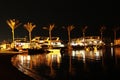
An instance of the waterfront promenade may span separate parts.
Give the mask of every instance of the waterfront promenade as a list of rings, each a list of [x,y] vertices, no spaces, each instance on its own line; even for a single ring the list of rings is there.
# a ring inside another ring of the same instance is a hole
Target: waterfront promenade
[[[0,80],[34,80],[34,79],[28,76],[21,72],[16,68],[12,65],[11,61],[11,57],[19,53],[8,53],[2,52],[4,53],[0,52]]]

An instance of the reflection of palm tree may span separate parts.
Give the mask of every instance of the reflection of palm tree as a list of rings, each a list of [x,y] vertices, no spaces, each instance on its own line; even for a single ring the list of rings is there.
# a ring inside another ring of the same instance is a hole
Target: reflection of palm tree
[[[34,25],[30,22],[26,23],[28,24],[24,24],[24,26],[27,30],[29,33],[29,40],[31,44],[31,34],[32,30],[37,26],[35,25]]]
[[[51,34],[52,36],[51,31],[53,30],[54,26],[54,24],[52,24],[48,27],[43,27],[43,29],[45,29],[49,30],[49,32],[50,44],[49,48],[51,48],[51,42],[52,38]]]
[[[103,26],[99,26],[101,27],[100,30],[101,35],[101,39],[102,41],[103,33],[103,32],[106,28],[104,25]]]
[[[20,21],[13,19],[9,19],[11,20],[7,20],[7,24],[9,25],[12,30],[12,34],[13,44],[14,42],[14,29],[18,27],[21,23],[18,22]]]

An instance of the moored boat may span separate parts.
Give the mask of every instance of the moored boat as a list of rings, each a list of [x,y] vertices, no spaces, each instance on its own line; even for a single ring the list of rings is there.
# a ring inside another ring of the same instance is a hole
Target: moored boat
[[[29,55],[40,54],[49,53],[50,51],[46,49],[41,48],[39,49],[28,49],[28,53]]]
[[[82,49],[86,48],[86,47],[91,49],[92,50],[93,50],[95,46],[97,49],[100,49],[104,47],[105,43],[101,40],[99,36],[85,36],[87,37],[82,38],[84,37],[78,38],[76,38],[71,40],[71,44],[69,45],[71,45],[73,49]]]

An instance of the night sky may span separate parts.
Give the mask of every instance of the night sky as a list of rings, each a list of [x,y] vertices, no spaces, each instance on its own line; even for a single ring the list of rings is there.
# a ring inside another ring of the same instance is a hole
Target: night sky
[[[97,0],[95,1],[87,0],[63,0],[23,0],[17,1],[19,0],[8,0],[10,1],[1,0],[0,3],[0,41],[12,39],[11,28],[7,25],[6,20],[11,19],[18,19],[22,24],[18,27],[15,30],[15,37],[23,37],[28,36],[28,32],[27,31],[23,26],[25,23],[30,22],[31,22],[36,25],[36,29],[35,27],[32,33],[32,36],[48,36],[48,31],[42,29],[42,27],[48,26],[51,24],[55,24],[55,27],[52,32],[52,36],[58,36],[62,39],[67,39],[67,30],[66,30],[62,28],[63,26],[66,27],[69,25],[74,25],[75,27],[71,32],[71,37],[81,37],[82,35],[82,33],[81,28],[86,25],[88,26],[88,29],[86,31],[86,35],[89,36],[95,35],[96,36],[100,35],[99,28],[100,30],[100,25],[104,25],[106,26],[106,30],[104,31],[104,35],[105,37],[109,37],[113,36],[113,31],[112,31],[114,26],[119,26],[120,24],[120,22],[119,3],[111,0]],[[119,38],[120,31],[117,31],[117,38]]]

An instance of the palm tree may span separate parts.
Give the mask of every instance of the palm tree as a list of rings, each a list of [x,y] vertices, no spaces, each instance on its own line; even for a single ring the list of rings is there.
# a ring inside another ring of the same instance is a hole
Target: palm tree
[[[68,45],[70,48],[70,44],[71,38],[70,40],[71,36],[70,33],[75,27],[72,25],[71,25],[67,27],[68,35]]]
[[[51,48],[51,44],[52,36],[51,37],[52,34],[51,33],[54,27],[55,27],[54,24],[50,24],[50,26],[48,27],[43,27],[43,29],[45,29],[49,30],[49,32],[50,44],[49,48]]]
[[[51,47],[51,41],[52,39],[51,32],[54,27],[54,24],[53,24],[49,26],[49,31],[50,43],[50,49]]]
[[[83,38],[85,38],[85,35],[86,29],[89,27],[85,26],[82,28]]]
[[[15,28],[16,28],[22,23],[18,22],[20,21],[15,19],[11,19],[6,21],[9,26],[12,30],[12,34],[13,44],[14,42],[14,32]]]
[[[100,28],[101,40],[102,40],[103,35],[103,31],[107,28],[103,25],[99,27],[102,27]]]
[[[85,46],[85,34],[86,30],[88,27],[89,26],[84,26],[82,29],[83,36],[84,44],[84,48]]]
[[[29,23],[24,24],[24,26],[27,30],[29,33],[29,40],[31,44],[31,34],[32,30],[37,26],[35,24],[34,26],[31,22],[27,22]]]

